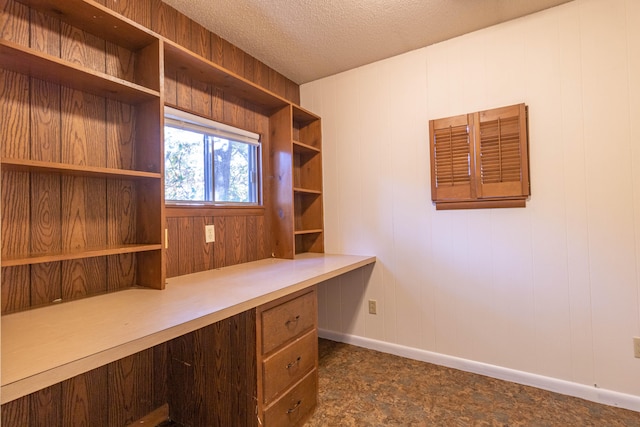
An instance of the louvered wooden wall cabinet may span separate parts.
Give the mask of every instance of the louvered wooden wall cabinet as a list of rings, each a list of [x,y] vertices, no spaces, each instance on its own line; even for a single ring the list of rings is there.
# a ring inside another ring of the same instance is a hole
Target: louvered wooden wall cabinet
[[[431,182],[431,195],[437,209],[464,209],[487,208],[524,207],[530,193],[528,151],[527,108],[525,103],[446,118],[430,120]]]
[[[163,212],[160,73],[161,43],[153,34],[97,4],[77,1],[27,0],[21,2],[9,2],[4,13],[8,25],[4,27],[0,41],[0,122],[2,182],[2,312],[6,313],[61,300],[68,300],[140,285],[155,288],[164,287],[162,240]]]

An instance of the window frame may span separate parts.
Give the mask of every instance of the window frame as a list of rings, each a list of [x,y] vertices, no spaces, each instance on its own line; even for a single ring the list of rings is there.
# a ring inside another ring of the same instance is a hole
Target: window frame
[[[260,134],[215,121],[211,119],[171,107],[165,105],[164,110],[163,135],[163,146],[164,144],[164,128],[169,127],[193,131],[207,135],[245,144],[255,147],[255,156],[249,159],[250,163],[254,163],[255,185],[255,202],[221,201],[215,201],[215,176],[213,156],[213,142],[211,142],[211,156],[203,155],[205,171],[205,178],[210,175],[211,196],[213,200],[172,200],[166,198],[166,190],[163,189],[165,206],[173,208],[220,208],[263,209],[264,184],[262,153],[263,149]],[[163,172],[166,176],[166,164],[163,168]]]

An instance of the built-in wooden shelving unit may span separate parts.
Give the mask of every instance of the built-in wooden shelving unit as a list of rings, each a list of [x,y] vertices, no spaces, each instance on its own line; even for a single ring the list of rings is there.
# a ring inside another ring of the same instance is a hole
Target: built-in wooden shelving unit
[[[303,252],[323,252],[322,171],[320,117],[91,0],[9,0],[5,8],[7,25],[0,36],[0,108],[1,244],[2,312],[8,326],[3,325],[3,404],[7,402],[180,335],[185,310],[175,313],[174,302],[153,294],[173,314],[144,321],[155,308],[133,310],[145,296],[140,287],[159,289],[165,288],[165,223],[163,177],[163,133],[166,71],[204,83],[224,94],[224,102],[239,102],[245,108],[269,117],[270,169],[274,176],[264,176],[273,257],[290,258]],[[42,339],[40,333],[23,322],[33,314],[43,326],[65,318],[64,340],[56,340],[55,357],[38,357],[50,351],[51,339]],[[79,350],[93,334],[102,333],[105,325],[110,332],[99,347],[86,354]],[[75,314],[103,300],[117,302],[100,308],[92,318]],[[135,323],[142,319],[146,330],[132,337],[120,332]],[[40,366],[32,373],[33,363],[21,363],[23,372],[15,369],[26,354],[35,355]],[[255,307],[254,301],[233,301],[234,313]],[[270,299],[285,296],[291,289],[260,291]],[[350,262],[331,271],[331,275],[355,268]],[[112,291],[136,290],[136,303],[127,302],[128,293]],[[181,295],[190,284],[178,281]],[[188,331],[204,325],[199,318]],[[132,322],[121,324],[124,311]],[[197,294],[183,300],[201,301]],[[25,339],[30,348],[16,343]],[[171,316],[173,325],[162,323]],[[222,319],[220,312],[210,323]]]

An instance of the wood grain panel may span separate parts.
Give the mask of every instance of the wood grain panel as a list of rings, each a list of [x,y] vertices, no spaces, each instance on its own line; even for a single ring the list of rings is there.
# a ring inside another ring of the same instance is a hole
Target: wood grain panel
[[[120,169],[135,169],[135,141],[136,119],[135,108],[127,104],[111,100],[106,100],[106,143],[107,147],[106,160],[106,167]]]
[[[265,220],[264,216],[248,216],[246,219],[246,234],[247,262],[253,261],[266,258],[267,250],[265,242],[265,233],[266,231],[264,226]]]
[[[166,227],[168,235],[168,246],[166,249],[166,271],[167,277],[174,277],[179,275],[179,254],[178,235],[179,231],[178,226],[178,218],[172,218],[168,217],[166,220]]]
[[[29,426],[31,422],[31,412],[29,406],[29,401],[28,397],[24,397],[4,404],[0,413],[1,417],[1,425],[6,426]]]
[[[226,40],[214,33],[211,33],[211,59],[213,63],[223,66],[225,48],[226,44]]]
[[[241,425],[252,426],[258,424],[254,411],[257,399],[257,371],[256,364],[257,356],[256,352],[255,317],[255,310],[249,310],[231,318],[230,348],[234,351],[235,356],[231,361],[232,384],[234,388],[232,392],[237,398],[231,405],[234,419],[239,420]]]
[[[102,167],[106,166],[106,142],[105,138],[106,128],[105,120],[106,114],[106,108],[105,99],[78,91],[62,87],[62,95],[61,99],[62,109],[62,162],[71,164]]]
[[[177,74],[175,69],[169,68],[165,68],[165,75],[164,85],[165,91],[164,90],[165,99],[165,104],[170,105],[177,106]]]
[[[214,353],[215,343],[213,339],[212,327],[211,325],[194,332],[193,337],[193,411],[193,425],[216,425],[209,421],[209,416],[212,408],[216,407],[215,401],[210,398],[216,395],[211,392],[215,392],[211,386],[216,384],[217,380],[213,374],[216,372],[211,369],[211,364],[214,360]]]
[[[105,70],[107,74],[129,81],[135,82],[135,74],[136,58],[135,53],[123,47],[111,42],[106,42]]]
[[[153,350],[149,349],[108,364],[109,414],[109,425],[116,426],[125,426],[142,417],[154,409],[152,405],[153,397]]]
[[[29,154],[28,142],[29,134],[29,78],[23,75],[0,69],[0,136],[3,142],[0,146],[2,156],[5,157],[27,159]]]
[[[151,26],[151,12],[152,8],[150,0],[101,0],[98,2],[105,6],[148,28]]]
[[[280,96],[285,97],[286,93],[286,80],[283,76],[272,69],[269,69],[269,90],[270,90]]]
[[[61,398],[62,394],[62,388],[61,384],[57,384],[25,397],[29,399],[29,409],[31,414],[30,419],[30,425],[35,426],[55,426],[59,424],[62,412]]]
[[[206,59],[211,59],[211,32],[195,21],[191,21],[191,29],[190,50]]]
[[[28,307],[30,302],[29,277],[29,266],[17,266],[15,267],[6,267],[2,268],[1,302],[2,306],[2,314],[6,314],[12,312],[22,310]]]
[[[0,14],[0,37],[28,47],[29,41],[29,8],[24,5],[13,0],[0,0],[0,9],[2,10],[2,14]]]
[[[44,254],[48,252],[59,252],[61,248],[61,223],[60,210],[61,212],[60,176],[54,175],[31,173],[31,180],[30,209],[30,252],[35,253]]]
[[[1,252],[2,256],[11,255],[19,255],[28,253],[30,246],[29,222],[30,218],[29,195],[29,187],[30,183],[29,174],[24,172],[13,172],[7,171],[2,173],[1,191],[2,193],[2,204],[0,209],[2,220],[2,242]]]
[[[177,20],[177,11],[160,0],[151,0],[152,5],[151,14],[151,29],[157,33],[173,41],[176,41],[176,28],[175,23]]]
[[[154,366],[153,375],[153,407],[157,408],[168,402],[169,389],[168,384],[168,371],[167,367],[169,362],[168,355],[168,344],[166,342],[153,347],[153,362]]]
[[[30,158],[34,160],[54,162],[60,162],[61,158],[61,123],[60,100],[60,87],[50,83],[35,79],[31,79],[30,84],[31,88],[30,97],[31,114],[30,115],[30,131],[31,135],[30,152]]]
[[[106,212],[107,216],[106,227],[107,234],[106,239],[107,244],[112,245],[133,244],[137,243],[136,228],[137,206],[137,191],[135,182],[126,180],[106,180]]]
[[[194,412],[193,410],[194,404],[193,400],[194,392],[193,384],[194,380],[193,369],[193,337],[194,333],[190,333],[172,340],[168,344],[168,359],[169,363],[168,368],[170,418],[185,425],[193,425]]]
[[[67,261],[62,261],[61,276],[62,274],[62,299],[65,301],[103,293],[107,291],[106,280],[106,260],[103,258],[91,258]]]
[[[176,20],[173,22],[176,27],[176,37],[175,41],[179,44],[191,50],[192,50],[191,35],[191,28],[192,20],[187,17],[183,14],[178,12],[176,15]]]
[[[95,36],[63,22],[61,24],[61,58],[71,62],[96,71],[102,72],[106,72],[106,54],[105,41]]]
[[[257,241],[258,237],[257,235],[258,231],[257,217],[254,216],[246,218],[246,244],[247,252],[246,257],[248,262],[253,261],[258,259],[258,245]]]
[[[228,407],[229,400],[233,397],[231,383],[231,373],[229,369],[230,362],[234,355],[233,350],[230,345],[231,320],[228,319],[212,324],[208,331],[212,336],[213,345],[209,371],[212,377],[207,391],[208,395],[213,399],[214,405],[221,408]],[[233,421],[230,411],[216,411],[208,417],[211,425],[221,426],[232,425]]]
[[[31,23],[30,28],[30,43],[32,48],[45,53],[58,57],[60,56],[60,20],[49,15],[31,9],[30,19]]]
[[[38,306],[52,303],[62,298],[61,279],[61,262],[51,262],[31,265],[30,278],[31,289],[30,296],[30,306]]]
[[[62,176],[62,209],[63,213],[62,230],[62,248],[66,250],[78,250],[105,245],[107,241],[106,224],[106,187],[105,180],[100,179],[70,176]]]
[[[137,274],[138,268],[138,254],[121,254],[117,255],[106,257],[106,266],[107,278],[106,289],[108,292],[120,290],[132,287],[138,284],[138,278]]]
[[[192,82],[191,99],[191,108],[194,113],[207,117],[212,117],[212,103],[211,86],[202,82],[194,81]]]
[[[232,264],[227,262],[227,238],[228,236],[226,227],[227,219],[229,217],[214,217],[214,221],[216,233],[216,240],[214,246],[214,260],[215,268],[219,268]]]
[[[59,425],[66,426],[108,426],[109,401],[108,398],[108,373],[107,366],[102,367],[77,376],[62,382],[62,421]]]
[[[194,271],[194,247],[195,249],[193,234],[193,218],[178,218],[178,236],[179,258],[179,274],[187,274]]]
[[[244,76],[244,59],[245,53],[240,49],[234,45],[223,39],[221,39],[222,49],[223,49],[222,62],[222,66],[234,73],[241,76]]]
[[[176,102],[179,108],[189,110],[187,111],[192,111],[192,94],[191,79],[185,74],[178,72],[176,82]]]
[[[253,72],[252,81],[264,88],[269,88],[269,67],[261,61],[257,60],[253,68]]]

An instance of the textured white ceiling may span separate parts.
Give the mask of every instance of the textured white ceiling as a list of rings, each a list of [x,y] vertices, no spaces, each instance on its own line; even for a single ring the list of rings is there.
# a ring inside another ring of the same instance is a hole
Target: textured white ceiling
[[[572,0],[162,0],[166,3],[297,83],[301,84],[435,43],[567,2]]]

